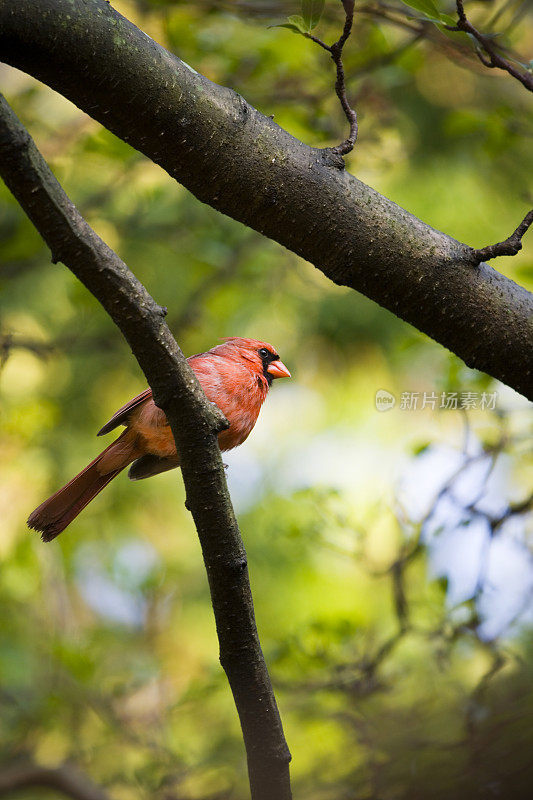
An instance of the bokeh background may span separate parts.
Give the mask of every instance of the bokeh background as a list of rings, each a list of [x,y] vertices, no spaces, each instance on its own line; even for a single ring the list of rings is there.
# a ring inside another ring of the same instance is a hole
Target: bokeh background
[[[294,377],[275,383],[254,433],[241,449],[227,455],[228,478],[249,558],[258,624],[292,752],[295,797],[309,800],[529,797],[533,776],[531,755],[533,579],[531,548],[532,407],[515,392],[469,369],[438,345],[355,292],[331,285],[314,266],[200,203],[159,169],[59,96],[22,73],[1,67],[1,86],[81,213],[169,311],[168,321],[186,355],[206,350],[222,336],[245,335],[274,342]],[[53,766],[69,761],[118,799],[149,798],[160,800],[242,800],[248,795],[239,723],[217,656],[217,643],[201,554],[177,471],[135,485],[120,475],[57,541],[46,546],[24,526],[29,512],[94,457],[101,443],[93,435],[121,404],[146,386],[122,337],[92,297],[61,264],[51,265],[48,250],[3,185],[0,189],[1,372],[0,591],[0,768],[27,761]],[[466,37],[447,36],[400,2],[361,5],[344,57],[350,92],[359,115],[359,142],[347,161],[350,171],[427,222],[476,247],[504,239],[528,211],[528,178],[533,172],[531,99],[509,75],[482,67]],[[114,2],[114,6],[204,75],[233,89],[304,142],[321,147],[338,143],[347,129],[333,91],[333,69],[327,54],[287,29],[268,27],[299,11],[298,4],[275,2]],[[533,53],[533,30],[528,2],[469,3],[473,20],[503,34],[514,55]],[[494,267],[533,291],[533,239],[531,234],[518,257],[493,261]],[[342,23],[340,3],[329,1],[318,34],[334,41]],[[380,389],[394,394],[395,408],[379,412],[374,399]],[[456,392],[458,408],[441,408],[441,397]],[[35,788],[17,795],[28,800],[42,794]]]

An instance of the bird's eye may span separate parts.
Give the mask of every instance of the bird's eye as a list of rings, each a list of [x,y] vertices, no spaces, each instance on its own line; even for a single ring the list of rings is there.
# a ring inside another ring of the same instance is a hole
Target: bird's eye
[[[259,356],[263,359],[268,357],[269,356],[269,352],[266,348],[262,348],[258,350],[258,352]]]

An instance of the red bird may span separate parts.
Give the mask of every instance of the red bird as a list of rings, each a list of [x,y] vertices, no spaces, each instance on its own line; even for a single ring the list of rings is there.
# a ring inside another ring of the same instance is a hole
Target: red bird
[[[81,472],[66,485],[41,504],[29,517],[27,526],[41,532],[43,541],[50,541],[60,534],[97,494],[128,465],[132,464],[128,476],[133,480],[142,479],[179,466],[179,459],[172,434],[165,415],[154,403],[151,389],[147,389],[118,410],[96,435],[106,434],[121,424],[127,426],[121,435]],[[230,450],[245,441],[255,424],[273,378],[290,377],[290,373],[271,344],[251,339],[232,337],[205,353],[192,356],[188,360],[208,399],[218,405],[231,425],[218,435],[220,451]]]

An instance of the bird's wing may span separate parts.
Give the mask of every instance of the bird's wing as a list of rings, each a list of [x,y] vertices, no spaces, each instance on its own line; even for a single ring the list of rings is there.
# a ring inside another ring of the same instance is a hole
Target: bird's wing
[[[98,431],[97,436],[103,435],[111,431],[122,424],[126,424],[128,418],[132,410],[148,400],[152,397],[152,390],[148,388],[140,394],[132,399],[118,410],[106,424]]]

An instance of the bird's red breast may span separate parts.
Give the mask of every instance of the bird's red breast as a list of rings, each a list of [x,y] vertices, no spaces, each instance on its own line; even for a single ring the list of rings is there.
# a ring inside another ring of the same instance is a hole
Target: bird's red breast
[[[230,424],[229,428],[219,434],[219,445],[221,450],[230,450],[245,441],[255,424],[272,380],[278,377],[290,377],[290,373],[282,362],[272,345],[258,340],[236,337],[231,337],[209,351],[190,357],[188,361],[196,375],[208,399],[220,408]],[[100,432],[106,432],[122,422],[137,436],[142,451],[162,457],[173,456],[176,452],[173,438],[164,413],[153,402],[151,391],[147,390],[122,408]]]

